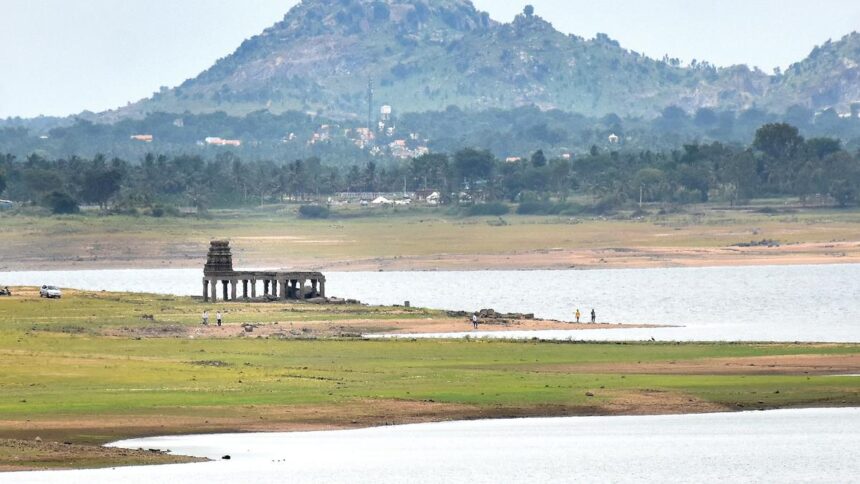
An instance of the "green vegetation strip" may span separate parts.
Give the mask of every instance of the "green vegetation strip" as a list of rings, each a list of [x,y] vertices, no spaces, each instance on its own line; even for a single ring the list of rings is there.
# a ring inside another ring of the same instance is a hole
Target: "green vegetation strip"
[[[586,404],[586,391],[602,387],[606,390],[654,389],[683,392],[711,402],[732,405],[759,399],[752,390],[770,392],[781,389],[780,403],[790,394],[800,404],[839,394],[853,403],[860,402],[856,379],[806,376],[642,375],[587,374],[577,372],[575,366],[599,363],[678,361],[690,359],[808,354],[859,354],[858,346],[817,347],[770,345],[587,345],[446,341],[360,341],[188,340],[164,339],[140,341],[71,336],[40,335],[22,339],[15,349],[2,349],[0,419],[38,418],[52,415],[159,414],[183,407],[262,405],[330,404],[358,399],[434,400],[440,402],[485,405]],[[542,366],[571,365],[571,372],[542,371]]]
[[[166,324],[195,325],[203,304],[188,298],[119,294],[72,293],[61,301],[20,298],[0,299],[0,438],[34,439],[36,435],[82,444],[148,434],[257,429],[290,429],[296,423],[342,428],[404,421],[517,416],[679,412],[810,406],[860,406],[860,389],[856,378],[794,372],[758,374],[720,370],[710,374],[661,371],[659,365],[705,362],[714,359],[824,355],[851,359],[860,356],[860,345],[736,344],[591,344],[459,340],[373,341],[354,339],[268,339],[251,336],[217,339],[182,336],[152,338],[104,336],[105,331],[122,327]],[[429,313],[420,309],[317,306],[229,305],[231,319],[255,318],[299,322],[329,317],[422,317]],[[627,372],[633,365],[644,365],[645,371]],[[140,318],[155,314],[155,321]],[[81,331],[68,331],[71,324]]]

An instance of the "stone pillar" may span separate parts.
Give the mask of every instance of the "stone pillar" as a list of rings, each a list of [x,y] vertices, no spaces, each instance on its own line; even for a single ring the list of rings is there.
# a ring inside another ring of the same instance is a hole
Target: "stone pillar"
[[[264,296],[269,294],[269,289],[270,283],[269,285],[269,280],[265,279],[263,281],[263,294]]]
[[[238,281],[234,279],[230,281],[231,289],[231,301],[236,301],[237,299],[237,291]]]
[[[224,280],[220,282],[222,282],[223,292],[223,300],[228,302],[229,298],[229,291],[228,293],[229,288],[228,285],[229,285],[227,280]]]
[[[253,279],[250,281],[251,285],[251,297],[254,299],[256,299],[256,287],[257,283],[256,279]]]
[[[281,299],[283,300],[287,300],[289,296],[289,281],[287,280],[282,280],[281,283],[282,290]]]
[[[278,282],[276,279],[272,279],[274,280],[271,280],[271,287],[272,289],[271,294],[273,298],[277,299],[278,297]]]
[[[325,279],[321,279],[319,282],[319,297],[326,298],[325,283]]]
[[[312,279],[311,281],[312,293],[312,297],[318,297],[318,280],[316,279]]]
[[[209,300],[209,281],[205,279],[203,281],[203,294],[204,302],[208,302]]]
[[[244,299],[248,299],[248,285],[249,281],[248,280],[244,280],[242,281],[243,289],[243,297]]]
[[[218,282],[217,280],[208,280],[209,283],[211,295],[211,299],[213,303],[217,302]]]
[[[307,282],[303,279],[299,279],[298,281],[297,290],[297,299],[305,299],[305,282]]]

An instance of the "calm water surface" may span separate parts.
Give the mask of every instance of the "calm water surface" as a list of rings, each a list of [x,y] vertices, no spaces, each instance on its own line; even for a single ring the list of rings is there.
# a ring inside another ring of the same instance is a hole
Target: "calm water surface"
[[[646,417],[592,417],[439,423],[349,431],[282,434],[252,434],[167,437],[125,441],[113,445],[129,448],[157,448],[216,459],[228,453],[233,459],[200,464],[69,472],[6,474],[0,480],[13,483],[175,483],[298,482],[387,483],[462,482],[467,483],[664,482],[821,482],[844,483],[860,482],[860,409],[815,409],[726,414]]]
[[[494,337],[540,337],[560,339],[640,340],[652,338],[673,341],[795,341],[860,342],[860,265],[706,268],[566,271],[399,272],[328,273],[328,294],[358,299],[371,304],[401,304],[408,299],[414,306],[469,311],[489,307],[500,311],[535,313],[540,317],[570,321],[577,306],[585,314],[595,307],[599,321],[618,323],[649,323],[683,326],[663,329],[536,332],[487,335]],[[148,292],[181,295],[196,295],[202,292],[200,270],[107,270],[92,271],[0,273],[0,285],[35,285],[48,284],[92,290]]]

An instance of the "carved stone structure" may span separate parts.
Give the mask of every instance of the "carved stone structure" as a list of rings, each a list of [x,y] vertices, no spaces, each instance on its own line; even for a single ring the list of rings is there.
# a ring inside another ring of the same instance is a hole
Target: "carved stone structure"
[[[237,271],[233,269],[231,248],[228,241],[212,241],[210,246],[204,271],[203,284],[204,301],[218,301],[218,285],[222,285],[222,300],[230,301],[257,299],[258,282],[262,284],[260,296],[266,299],[297,300],[326,297],[325,286],[326,279],[322,273],[316,272],[249,271]],[[241,297],[239,297],[238,285],[242,286]]]

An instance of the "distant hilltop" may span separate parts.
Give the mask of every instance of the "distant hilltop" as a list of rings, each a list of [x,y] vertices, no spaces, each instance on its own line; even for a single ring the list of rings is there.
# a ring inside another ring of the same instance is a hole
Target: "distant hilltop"
[[[561,33],[529,6],[510,23],[497,22],[465,0],[306,0],[290,10],[281,21],[252,38],[203,73],[173,89],[165,89],[150,98],[98,116],[108,121],[157,113],[205,113],[221,111],[238,116],[266,109],[273,113],[300,111],[335,119],[363,120],[382,105],[395,105],[401,113],[441,111],[452,105],[464,110],[507,109],[528,105],[594,116],[609,115],[654,117],[671,105],[691,112],[703,107],[740,110],[754,108],[783,113],[794,106],[815,110],[833,109],[846,114],[860,98],[860,35],[854,33],[815,48],[807,59],[772,75],[743,65],[720,69],[704,61],[684,67],[676,58],[653,59],[627,49],[604,33],[591,40]]]

